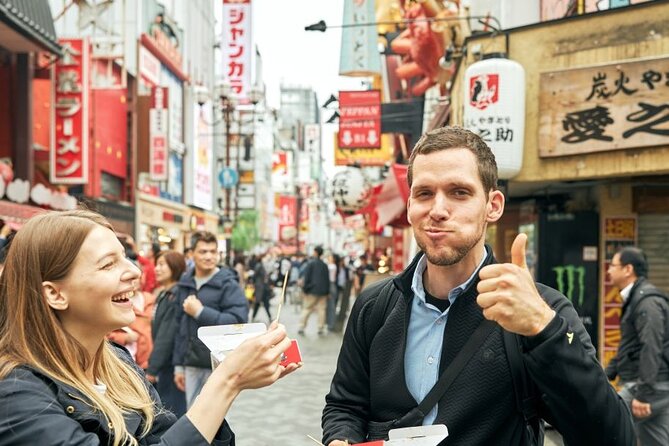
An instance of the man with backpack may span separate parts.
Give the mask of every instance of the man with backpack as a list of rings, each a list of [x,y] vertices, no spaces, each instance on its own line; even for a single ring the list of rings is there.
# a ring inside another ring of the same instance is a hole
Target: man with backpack
[[[646,257],[642,250],[635,247],[625,247],[614,255],[608,269],[609,276],[613,284],[619,288],[624,301],[622,309],[621,326],[621,341],[616,355],[606,368],[607,376],[612,380],[619,376],[622,386],[620,394],[629,406],[633,414],[636,431],[641,446],[669,445],[669,370],[668,355],[669,335],[667,328],[669,321],[669,297],[647,280],[648,266]]]
[[[449,434],[441,445],[524,445],[543,444],[542,418],[552,423],[569,446],[582,445],[632,446],[634,435],[630,412],[610,384],[595,356],[594,348],[571,303],[557,291],[534,282],[525,262],[526,235],[518,235],[512,246],[512,263],[497,265],[490,247],[484,244],[486,226],[502,217],[505,196],[497,188],[497,167],[493,153],[480,137],[460,127],[445,127],[424,134],[411,153],[407,176],[411,191],[407,207],[408,218],[421,251],[401,275],[370,285],[354,303],[322,419],[324,445],[334,446],[386,438],[390,429],[417,425],[446,424]]]

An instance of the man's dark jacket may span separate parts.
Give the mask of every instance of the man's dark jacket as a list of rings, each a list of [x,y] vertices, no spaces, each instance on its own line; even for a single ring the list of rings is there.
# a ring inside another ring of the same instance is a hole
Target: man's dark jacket
[[[153,341],[153,348],[148,363],[147,373],[156,376],[162,371],[167,369],[172,370],[173,366],[172,356],[178,327],[176,318],[177,304],[175,293],[176,285],[170,289],[161,291],[156,300],[154,313],[151,325],[151,333]]]
[[[174,343],[173,365],[207,368],[211,368],[211,363],[209,349],[197,338],[197,329],[202,326],[207,326],[246,323],[248,319],[248,303],[236,278],[236,272],[224,266],[207,282],[197,290],[194,278],[195,270],[194,268],[183,274],[176,288],[178,333]],[[190,294],[195,294],[204,306],[202,312],[197,319],[189,316],[183,310],[183,303]]]
[[[523,351],[522,356],[530,376],[541,394],[540,415],[560,431],[569,446],[583,445],[632,446],[634,442],[633,426],[629,410],[609,383],[596,357],[590,340],[571,303],[554,289],[537,284],[538,292],[549,302],[553,302],[557,315],[541,333],[531,338],[522,337]],[[363,292],[353,307],[322,418],[324,445],[337,438],[354,443],[367,439],[370,426],[399,418],[418,405],[405,384],[404,362],[408,324],[412,298],[411,281],[421,253],[402,274],[393,279],[389,292],[401,293],[383,325],[371,340],[367,324],[379,292],[387,281],[372,286]],[[450,436],[439,445],[522,445],[525,425],[522,415],[517,409],[511,374],[504,346],[502,330],[498,325],[462,370],[439,402],[435,424],[446,424]],[[483,319],[482,309],[476,304],[478,275],[451,306],[445,330],[440,367],[440,373],[447,367]],[[489,253],[483,265],[495,263]]]
[[[32,367],[20,366],[11,371],[0,383],[0,446],[56,446],[95,446],[112,444],[114,433],[107,420],[101,412],[93,409],[88,398],[78,390]],[[234,435],[226,421],[220,428],[213,442],[209,443],[185,415],[178,419],[162,406],[155,388],[145,380],[145,384],[155,404],[155,419],[147,436],[140,436],[144,427],[142,414],[129,410],[124,417],[127,430],[137,438],[139,446],[156,445],[220,445],[235,446]],[[122,347],[115,345],[117,355],[143,377],[143,372],[137,366],[128,352]]]
[[[330,292],[330,284],[328,267],[319,257],[314,257],[306,264],[303,274],[303,281],[304,279],[303,291],[308,294],[319,296],[327,296]]]
[[[616,355],[608,365],[606,371],[609,379],[614,379],[618,375],[623,382],[638,382],[632,389],[635,398],[642,402],[650,402],[663,395],[657,395],[653,386],[657,381],[669,381],[669,366],[665,357],[669,343],[667,326],[669,326],[669,297],[642,277],[637,280],[632,287],[628,298],[623,305],[621,323],[621,341]]]

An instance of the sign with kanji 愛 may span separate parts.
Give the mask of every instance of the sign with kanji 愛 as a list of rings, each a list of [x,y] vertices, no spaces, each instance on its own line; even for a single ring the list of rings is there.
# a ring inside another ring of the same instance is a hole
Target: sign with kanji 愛
[[[251,84],[252,39],[251,0],[223,0],[223,35],[221,45],[223,56],[223,76],[230,81],[233,96],[237,98],[241,104],[250,102],[248,95]]]
[[[669,144],[669,57],[612,64],[540,74],[539,151],[541,157],[550,157]]]
[[[339,129],[338,144],[339,148],[374,148],[378,149],[381,145],[381,99],[380,90],[368,90],[364,91],[339,91]]]
[[[89,158],[89,101],[90,87],[89,83],[90,63],[90,45],[88,39],[58,39],[63,49],[63,57],[52,67],[51,74],[53,110],[52,115],[50,161],[50,182],[54,184],[88,184]]]

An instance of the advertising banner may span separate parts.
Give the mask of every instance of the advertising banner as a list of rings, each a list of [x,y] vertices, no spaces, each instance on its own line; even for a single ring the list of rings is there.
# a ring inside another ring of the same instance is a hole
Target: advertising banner
[[[223,56],[223,74],[231,83],[233,96],[237,98],[242,105],[250,103],[248,95],[251,85],[252,61],[252,22],[251,17],[252,9],[251,0],[223,0],[223,33],[221,45]]]
[[[365,91],[339,91],[339,103],[340,109],[338,145],[341,148],[381,148],[381,90],[367,90]]]

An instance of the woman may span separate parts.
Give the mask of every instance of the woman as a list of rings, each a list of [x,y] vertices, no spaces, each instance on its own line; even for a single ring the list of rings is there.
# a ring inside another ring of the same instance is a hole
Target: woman
[[[269,255],[258,261],[255,266],[253,275],[254,285],[254,300],[252,316],[252,321],[255,321],[260,305],[263,305],[267,314],[268,321],[272,321],[270,310],[270,300],[272,296],[272,289],[265,265],[265,261],[269,259]]]
[[[299,366],[279,366],[280,355],[291,344],[282,327],[273,327],[269,332],[247,341],[229,355],[213,373],[195,403],[184,417],[178,419],[163,408],[157,395],[125,350],[106,341],[104,336],[110,331],[130,324],[135,318],[129,297],[139,288],[139,270],[124,256],[124,249],[106,220],[100,215],[87,211],[49,212],[32,218],[20,230],[9,249],[4,272],[0,278],[0,445],[90,445],[209,444],[216,439],[221,444],[234,445],[234,435],[223,418],[240,390],[267,386]]]
[[[186,268],[185,256],[172,250],[160,252],[157,256],[155,270],[156,276],[159,286],[151,328],[153,343],[153,350],[149,359],[149,364],[147,370],[147,379],[155,385],[164,406],[170,410],[178,417],[186,413],[186,401],[184,392],[178,389],[174,382],[174,367],[172,363],[172,355],[177,328],[176,315],[177,306],[175,288],[179,279]]]

